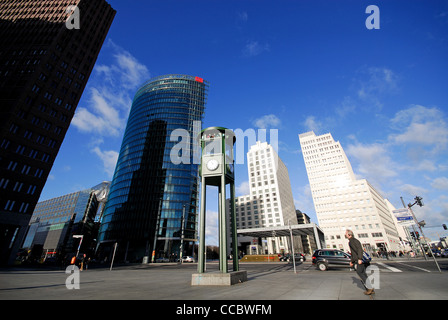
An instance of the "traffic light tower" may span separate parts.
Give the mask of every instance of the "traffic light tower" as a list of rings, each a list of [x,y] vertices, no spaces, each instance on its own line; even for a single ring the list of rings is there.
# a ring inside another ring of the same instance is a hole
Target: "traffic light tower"
[[[245,281],[247,280],[247,271],[239,271],[237,232],[235,210],[234,159],[234,154],[233,150],[236,139],[235,135],[231,130],[220,127],[211,127],[201,131],[199,137],[202,153],[199,171],[201,178],[201,190],[199,238],[198,261],[198,273],[192,275],[192,285],[230,285]],[[220,251],[219,262],[220,269],[218,273],[205,273],[205,244],[206,212],[206,185],[218,187],[219,195],[218,207],[219,217],[219,247]],[[228,272],[227,247],[227,241],[229,233],[228,222],[230,220],[231,227],[233,262],[233,272]],[[225,209],[226,197],[226,185],[230,183],[230,212],[227,213]],[[231,215],[229,220],[227,215],[227,214]]]

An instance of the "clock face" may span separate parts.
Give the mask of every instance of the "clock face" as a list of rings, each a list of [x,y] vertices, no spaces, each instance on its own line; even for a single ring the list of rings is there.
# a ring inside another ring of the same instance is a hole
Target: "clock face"
[[[216,170],[218,168],[219,164],[218,160],[212,159],[208,161],[206,165],[209,170],[212,171]]]

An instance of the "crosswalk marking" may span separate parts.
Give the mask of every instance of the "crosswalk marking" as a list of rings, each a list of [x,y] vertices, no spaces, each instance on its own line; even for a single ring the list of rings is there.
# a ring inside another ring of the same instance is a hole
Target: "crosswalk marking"
[[[418,267],[412,265],[408,265],[403,263],[399,263],[405,266],[415,268],[429,273],[430,271],[426,269]]]
[[[402,272],[402,271],[398,269],[387,265],[381,262],[376,262],[376,264],[377,264],[392,271],[393,272]]]

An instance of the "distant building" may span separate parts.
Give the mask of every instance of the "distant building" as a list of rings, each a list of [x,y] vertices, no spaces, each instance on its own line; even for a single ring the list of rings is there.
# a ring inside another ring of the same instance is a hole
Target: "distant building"
[[[29,229],[22,248],[28,251],[32,251],[35,258],[49,258],[56,257],[63,260],[67,254],[73,256],[76,252],[76,248],[80,242],[80,238],[73,238],[73,235],[83,236],[83,240],[80,252],[89,254],[89,256],[93,256],[95,247],[93,242],[97,235],[99,223],[95,223],[95,217],[101,214],[102,209],[100,201],[104,201],[99,195],[107,196],[108,189],[111,182],[103,182],[95,187],[39,202],[36,206],[32,216]]]
[[[397,229],[388,203],[374,187],[366,179],[356,179],[350,163],[340,143],[334,140],[330,133],[316,136],[314,132],[308,132],[299,135],[302,153],[305,164],[319,225],[324,231],[327,248],[334,248],[349,251],[348,242],[344,237],[346,229],[351,229],[367,251],[371,252],[380,251],[398,251],[403,249],[400,243],[400,235]]]
[[[11,264],[14,260],[27,229],[28,224],[69,126],[116,12],[105,0],[0,0],[0,236],[0,264]],[[65,21],[73,19],[74,23],[79,20],[79,26],[69,24],[69,29]],[[68,9],[71,5],[76,6],[76,10]]]
[[[289,224],[297,224],[297,219],[288,171],[286,167],[272,146],[265,142],[258,142],[252,146],[247,154],[250,195],[240,196],[235,198],[235,206],[237,229],[255,228],[277,226],[286,226]],[[290,252],[289,237],[270,237],[266,239],[260,239],[249,237],[239,237],[239,241],[242,246],[250,246],[250,249],[244,248],[247,253],[258,253],[256,254]],[[226,201],[228,211],[230,199]]]
[[[303,253],[306,253],[312,255],[314,251],[317,247],[316,240],[314,236],[306,235],[300,235],[301,239],[303,251]],[[307,224],[311,223],[310,217],[305,213],[304,213],[297,209],[296,211],[297,221],[298,219],[298,224]]]

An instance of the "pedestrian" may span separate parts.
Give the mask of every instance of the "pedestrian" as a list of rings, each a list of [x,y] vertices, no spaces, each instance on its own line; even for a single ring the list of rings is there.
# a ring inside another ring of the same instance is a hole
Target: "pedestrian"
[[[351,257],[350,266],[355,268],[358,275],[361,279],[363,284],[366,290],[363,294],[369,295],[374,294],[374,290],[366,287],[368,277],[366,271],[366,264],[364,264],[362,260],[363,256],[363,249],[361,244],[359,240],[354,237],[352,230],[346,230],[345,236],[349,241],[349,245],[351,253]]]

